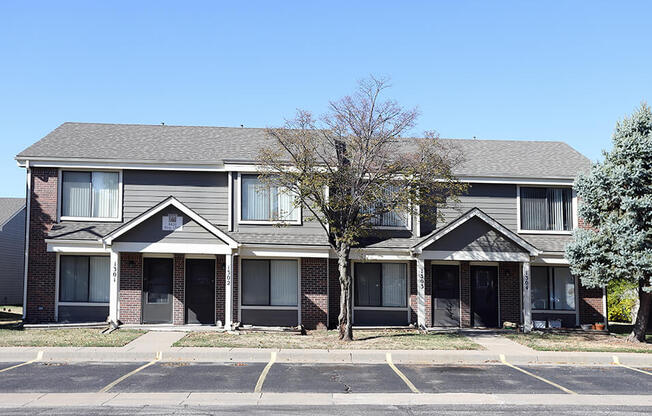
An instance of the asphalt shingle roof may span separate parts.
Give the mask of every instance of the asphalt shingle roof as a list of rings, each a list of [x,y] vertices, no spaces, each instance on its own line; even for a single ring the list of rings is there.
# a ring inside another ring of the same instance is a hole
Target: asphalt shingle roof
[[[143,125],[124,124],[64,123],[40,140],[20,153],[16,158],[23,159],[33,157],[161,162],[222,163],[226,161],[255,162],[258,150],[269,140],[265,129],[259,128]],[[542,141],[441,139],[444,143],[456,146],[462,151],[465,161],[455,173],[464,176],[477,176],[527,178],[573,178],[580,172],[590,168],[590,161],[564,142]],[[404,139],[406,149],[420,139]]]
[[[20,210],[25,206],[25,198],[0,198],[0,226],[4,224],[11,218]]]

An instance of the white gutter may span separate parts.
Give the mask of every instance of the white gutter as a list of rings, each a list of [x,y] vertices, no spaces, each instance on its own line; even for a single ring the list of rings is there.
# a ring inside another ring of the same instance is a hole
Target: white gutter
[[[24,263],[24,276],[23,299],[23,316],[22,314],[23,321],[26,317],[27,303],[27,287],[28,271],[29,249],[29,234],[30,224],[31,202],[31,171],[28,159],[25,163],[27,176],[26,193],[26,210],[25,233]]]

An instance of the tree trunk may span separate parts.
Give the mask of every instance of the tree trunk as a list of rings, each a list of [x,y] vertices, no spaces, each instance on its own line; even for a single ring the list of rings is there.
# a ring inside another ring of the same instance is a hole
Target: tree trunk
[[[341,291],[340,296],[340,312],[338,318],[339,340],[350,341],[353,341],[352,325],[352,321],[351,317],[352,313],[351,284],[350,267],[349,263],[350,247],[345,244],[340,244],[337,251],[338,261],[339,279]]]
[[[638,292],[639,296],[639,306],[635,322],[633,326],[632,331],[626,339],[630,342],[645,342],[652,300],[652,292],[646,292],[644,289],[646,281],[640,279]]]

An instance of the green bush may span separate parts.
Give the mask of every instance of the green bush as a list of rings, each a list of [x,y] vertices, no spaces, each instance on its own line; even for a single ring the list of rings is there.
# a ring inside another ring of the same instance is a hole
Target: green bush
[[[611,280],[607,287],[607,293],[608,315],[609,321],[618,322],[624,322],[629,323],[632,319],[632,309],[636,306],[638,293],[637,292],[638,286],[635,282],[619,280]]]

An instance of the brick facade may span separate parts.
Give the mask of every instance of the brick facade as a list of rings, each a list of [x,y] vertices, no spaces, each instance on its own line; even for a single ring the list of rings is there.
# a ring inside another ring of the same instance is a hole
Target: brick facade
[[[239,282],[239,262],[237,256],[233,262],[233,283],[232,287],[233,293],[233,302],[232,313],[233,317],[232,318],[234,323],[239,321],[239,292],[238,288]]]
[[[174,254],[173,277],[173,325],[181,325],[185,324],[185,254]]]
[[[47,252],[47,245],[44,240],[57,219],[58,170],[53,168],[31,168],[31,190],[30,199],[29,250],[27,288],[26,323],[40,323],[53,322],[55,318],[56,272],[56,253]]]
[[[340,307],[340,298],[341,290],[339,282],[339,272],[337,259],[329,259],[328,271],[329,299],[329,328],[336,328],[338,323],[338,319]]]
[[[499,297],[500,317],[499,326],[502,327],[503,322],[507,321],[515,323],[520,323],[521,319],[521,306],[520,271],[521,263],[515,262],[501,262],[499,265]]]
[[[215,296],[215,322],[224,325],[225,317],[225,255],[218,255],[216,259],[216,273]]]
[[[301,266],[301,322],[304,327],[308,329],[314,329],[319,325],[328,326],[328,288],[327,259],[315,258],[302,258],[300,262]]]
[[[119,302],[119,311],[118,320],[124,324],[141,324],[141,319],[143,279],[142,273],[143,267],[143,261],[142,254],[138,253],[121,253],[120,258],[120,279]]]
[[[583,287],[580,282],[579,287],[579,304],[580,324],[592,324],[597,322],[604,323],[603,298],[603,288],[591,288],[591,289]]]

